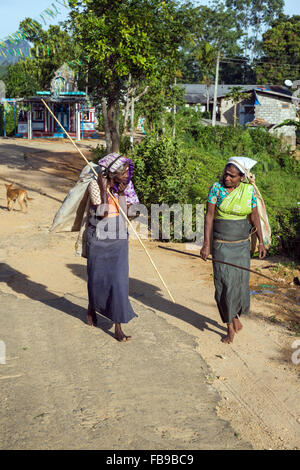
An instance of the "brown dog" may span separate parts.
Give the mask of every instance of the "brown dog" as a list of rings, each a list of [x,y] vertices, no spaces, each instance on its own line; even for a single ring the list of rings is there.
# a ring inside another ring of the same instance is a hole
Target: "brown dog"
[[[29,198],[27,193],[26,190],[19,188],[21,189],[14,189],[12,188],[13,184],[5,184],[7,191],[7,206],[9,211],[11,211],[17,199],[20,206],[21,213],[22,211],[23,213],[23,203],[22,205],[23,201],[25,205],[25,211],[28,212],[28,206],[27,202],[28,200],[32,200],[34,198]]]

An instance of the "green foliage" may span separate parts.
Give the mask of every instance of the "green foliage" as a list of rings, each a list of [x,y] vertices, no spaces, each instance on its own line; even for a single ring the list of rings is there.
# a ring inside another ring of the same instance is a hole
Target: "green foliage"
[[[229,93],[225,96],[225,100],[232,100],[234,105],[234,127],[236,127],[237,123],[237,104],[241,101],[247,99],[251,96],[251,93],[249,92],[244,91],[243,87],[241,86],[234,86],[236,87],[231,87]]]
[[[173,113],[166,112],[166,108],[172,109],[175,106],[181,106],[185,103],[184,98],[185,90],[181,87],[175,86],[173,77],[164,76],[159,79],[153,79],[150,83],[149,89],[145,95],[138,101],[135,108],[136,112],[136,116],[142,116],[146,118],[145,123],[146,130],[158,129],[164,127],[164,123],[167,118],[171,126],[173,123]]]
[[[37,90],[41,89],[41,82],[39,76],[42,72],[37,63],[27,57],[25,60],[21,60],[15,64],[8,66],[6,76],[4,77],[4,81],[6,85],[7,95],[11,98],[13,98],[36,95],[35,94]]]
[[[6,75],[7,67],[6,65],[0,65],[0,80],[3,80],[4,76]]]
[[[300,128],[300,123],[299,121],[289,120],[291,119],[287,119],[282,122],[282,123],[275,126],[274,129],[279,128],[285,126],[291,126],[295,127],[299,132]]]
[[[33,43],[32,58],[28,57],[8,66],[5,74],[2,79],[5,83],[7,90],[7,96],[14,98],[35,95],[37,91],[49,90],[51,81],[56,70],[65,62],[72,60],[77,47],[73,42],[67,32],[62,30],[59,26],[51,25],[46,32],[38,25],[34,31],[27,26],[27,33],[31,35],[28,39]],[[26,31],[26,26],[29,20],[33,22],[28,18],[21,22],[20,26]]]
[[[289,17],[284,17],[273,23],[271,28],[266,31],[263,35],[262,47],[264,56],[263,60],[267,64],[257,65],[255,69],[259,83],[269,83],[281,85],[287,78],[293,81],[299,79],[300,55],[300,16],[295,16]]]
[[[262,32],[276,20],[283,17],[282,13],[285,0],[226,0],[225,2],[216,0],[208,6],[198,7],[196,26],[181,49],[181,59],[182,83],[206,83],[214,78],[215,66],[212,55],[205,52],[207,42],[214,49],[220,49],[223,56],[233,58],[232,62],[225,61],[220,63],[220,81],[229,84],[252,83],[274,83],[272,79],[266,80],[260,76],[257,80],[253,66],[248,64],[245,60],[263,55],[263,57],[268,56],[264,47],[261,52],[262,45],[261,36]],[[279,59],[275,39],[273,63]],[[287,62],[286,58],[291,54],[286,50],[281,56],[282,62]],[[299,42],[299,35],[293,38],[295,43]],[[261,68],[257,68],[258,73]],[[284,80],[279,83],[282,84]]]
[[[190,109],[184,109],[177,117],[176,139],[171,138],[170,131],[159,137],[153,133],[149,135],[127,155],[133,159],[135,165],[134,182],[140,201],[148,207],[153,203],[180,204],[190,203],[195,204],[206,203],[209,188],[214,182],[219,180],[226,162],[230,156],[239,155],[247,156],[259,161],[255,168],[256,182],[265,200],[273,235],[271,253],[282,252],[290,256],[300,257],[299,248],[300,219],[296,200],[300,193],[300,163],[293,157],[283,151],[280,139],[269,133],[264,129],[252,129],[236,128],[232,126],[223,127],[219,126],[214,127],[197,124],[200,114]]]
[[[162,81],[175,76],[179,53],[179,48],[187,34],[194,19],[190,12],[193,8],[184,2],[155,0],[127,0],[122,2],[114,0],[71,0],[71,28],[75,39],[80,48],[80,58],[83,67],[89,71],[89,86],[93,88],[93,97],[95,104],[99,104],[103,98],[107,103],[107,119],[105,115],[107,148],[114,151],[119,149],[119,134],[118,109],[131,84],[140,85],[142,81],[146,80],[151,82],[156,79]]]
[[[234,103],[236,103],[243,99],[249,98],[249,97],[251,94],[251,92],[246,92],[242,86],[233,86],[235,87],[231,87],[229,92],[225,97],[225,98],[233,100]]]
[[[15,127],[14,122],[14,111],[12,107],[11,106],[9,110],[4,110],[4,106],[0,106],[0,135],[4,137],[4,114],[5,112],[6,128],[6,136],[13,136]]]
[[[223,54],[231,57],[239,54],[241,50],[238,42],[242,36],[242,32],[238,27],[238,18],[232,10],[226,8],[222,2],[215,2],[209,6],[200,6],[193,12],[195,21],[193,28],[190,33],[185,39],[183,46],[180,50],[180,69],[182,73],[181,83],[204,83],[209,86],[214,80],[217,51],[220,50]],[[223,69],[221,66],[221,80],[223,80]],[[238,82],[241,83],[241,77]]]
[[[133,81],[161,76],[163,70],[166,71],[176,67],[176,58],[178,54],[178,47],[186,33],[190,20],[185,11],[185,6],[178,6],[176,1],[163,2],[159,0],[127,0],[123,2],[107,0],[71,0],[72,9],[71,13],[73,34],[84,52],[82,59],[87,65],[97,73],[97,87],[104,89],[108,92],[113,86],[115,93],[120,92],[130,73]]]
[[[273,243],[272,251],[275,253],[276,249],[285,254],[295,259],[300,259],[300,241],[299,237],[300,231],[300,224],[299,207],[292,207],[288,208],[284,207],[285,208],[275,210],[272,214],[273,220],[270,221],[275,228],[275,233],[274,238],[276,238]]]
[[[246,56],[250,53],[251,57],[259,50],[260,42],[260,36],[262,29],[268,25],[282,14],[284,5],[284,0],[226,0],[226,5],[238,16],[239,26],[244,33],[243,45],[244,51],[244,56]]]
[[[140,202],[148,206],[152,203],[160,204],[165,203],[171,205],[174,203],[184,203],[187,199],[188,182],[190,177],[186,169],[186,164],[182,147],[179,142],[167,135],[163,135],[158,139],[155,134],[149,134],[139,145],[135,147],[131,156],[135,165],[134,185],[138,188],[142,188],[139,191]]]

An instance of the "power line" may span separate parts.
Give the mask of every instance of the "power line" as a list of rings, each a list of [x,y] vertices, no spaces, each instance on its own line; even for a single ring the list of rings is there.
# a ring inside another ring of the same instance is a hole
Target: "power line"
[[[298,69],[300,68],[300,64],[298,65],[291,64],[287,63],[279,63],[258,61],[259,62],[256,62],[251,66],[259,65],[271,65],[275,67],[280,67],[284,66],[297,68]],[[248,61],[248,65],[251,65],[247,59],[241,59],[225,57],[222,60],[221,58],[221,62],[228,63],[232,62],[243,63],[247,63]]]
[[[292,66],[288,64],[284,63],[279,65],[276,65],[271,63],[263,62],[264,63],[259,62],[261,63],[257,63],[251,66],[254,67],[258,65],[269,65],[273,67],[271,68],[281,68],[284,66],[288,68],[289,67],[291,67],[297,70],[299,70],[300,69],[300,65],[298,66],[294,65]],[[219,62],[223,63],[227,63],[225,64],[231,63],[236,64],[238,65],[239,63],[228,60],[222,60]],[[249,64],[248,64],[249,66],[251,65]]]

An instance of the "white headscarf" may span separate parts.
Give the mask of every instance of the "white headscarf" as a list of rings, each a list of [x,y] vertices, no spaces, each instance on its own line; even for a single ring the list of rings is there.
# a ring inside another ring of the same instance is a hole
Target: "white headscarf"
[[[241,172],[247,176],[249,175],[247,175],[252,167],[258,162],[248,157],[236,156],[232,156],[234,157],[230,157],[226,165],[231,164],[235,165]]]

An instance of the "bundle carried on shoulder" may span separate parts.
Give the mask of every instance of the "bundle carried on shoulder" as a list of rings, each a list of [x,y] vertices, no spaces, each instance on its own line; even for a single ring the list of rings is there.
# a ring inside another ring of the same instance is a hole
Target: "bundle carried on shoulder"
[[[76,255],[78,255],[86,258],[86,234],[88,218],[88,211],[90,203],[90,199],[88,193],[88,185],[95,176],[91,168],[91,165],[97,173],[99,170],[99,166],[90,161],[90,165],[86,165],[83,169],[77,182],[73,188],[69,192],[55,215],[50,231],[56,231],[79,232],[75,245]]]
[[[251,174],[249,176],[249,181],[254,187],[256,193],[257,199],[257,207],[261,225],[263,240],[264,245],[266,249],[269,249],[271,245],[271,228],[269,222],[265,204],[260,192],[258,188],[255,183],[255,175]],[[251,252],[254,253],[258,251],[258,247],[259,243],[258,238],[255,232],[251,237]]]

